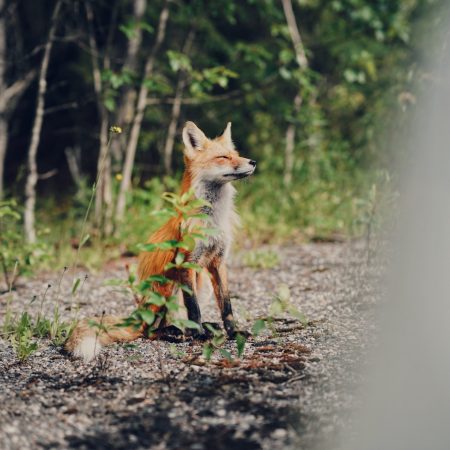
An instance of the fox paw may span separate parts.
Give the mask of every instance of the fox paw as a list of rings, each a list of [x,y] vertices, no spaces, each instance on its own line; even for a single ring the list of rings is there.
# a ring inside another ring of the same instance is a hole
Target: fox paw
[[[186,332],[186,336],[191,338],[194,340],[207,341],[210,337],[210,333],[209,331],[204,329],[203,326],[200,326],[200,329],[195,329],[189,328],[191,329],[186,329],[185,334]]]
[[[175,343],[182,342],[184,338],[182,331],[178,328],[172,325],[170,325],[157,330],[156,335],[157,339]]]

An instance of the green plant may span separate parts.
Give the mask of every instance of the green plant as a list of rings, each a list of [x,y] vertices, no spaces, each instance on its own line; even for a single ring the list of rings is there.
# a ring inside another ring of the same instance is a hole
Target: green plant
[[[23,361],[38,349],[38,344],[40,339],[49,338],[54,345],[58,346],[63,345],[75,325],[75,321],[67,322],[61,321],[58,314],[54,314],[53,318],[49,319],[45,317],[39,312],[34,319],[27,310],[22,312],[18,315],[14,315],[11,310],[10,303],[8,303],[6,312],[2,327],[2,337],[7,339],[12,346],[18,358]],[[33,302],[36,297],[31,301]]]
[[[13,289],[19,276],[32,273],[38,263],[48,258],[48,247],[41,241],[36,244],[30,244],[26,242],[22,233],[22,229],[21,224],[22,216],[16,202],[13,199],[8,201],[0,201],[0,266],[3,273],[4,282],[7,290]]]
[[[398,195],[392,185],[392,181],[389,172],[385,171],[378,171],[375,175],[375,179],[364,197],[358,198],[354,201],[356,211],[354,215],[355,216],[353,224],[355,234],[364,237],[366,242],[367,262],[369,262],[372,254],[371,244],[375,237],[380,231],[386,220],[391,218]]]
[[[45,317],[43,313],[43,308],[47,294],[52,285],[48,284],[41,298],[39,311],[34,319],[26,309],[17,315],[13,313],[11,306],[12,297],[10,288],[6,310],[2,326],[2,332],[0,336],[7,339],[12,346],[18,358],[23,361],[31,355],[38,347],[38,343],[40,339],[50,339],[53,345],[58,346],[63,345],[68,338],[76,323],[76,320],[68,321],[62,321],[59,312],[59,300],[54,307],[52,318]],[[59,290],[61,281],[66,269],[65,267],[60,279],[57,296],[59,297]],[[37,301],[38,296],[33,296],[30,305]]]
[[[269,307],[267,317],[258,319],[252,324],[252,334],[255,338],[265,330],[270,332],[272,336],[276,336],[276,330],[274,324],[276,318],[283,314],[290,316],[298,320],[303,326],[307,326],[308,321],[305,315],[301,312],[292,304],[290,292],[288,285],[283,284],[279,286],[278,291]],[[218,352],[222,356],[228,360],[233,360],[231,353],[223,347],[226,341],[226,337],[222,330],[214,328],[212,325],[206,325],[212,335],[212,339],[208,342],[204,344],[203,351],[203,357],[209,362],[214,353]],[[238,358],[242,358],[244,355],[247,338],[242,334],[236,335],[236,349]]]
[[[221,330],[214,327],[209,324],[206,324],[207,329],[209,330],[212,335],[212,337],[210,341],[204,344],[202,355],[208,362],[216,351],[220,353],[224,357],[228,360],[233,360],[231,353],[223,347],[223,346],[226,341],[226,337],[225,333]]]
[[[252,329],[252,335],[257,336],[267,329],[272,335],[276,335],[276,330],[274,326],[275,317],[286,314],[298,320],[303,326],[307,326],[308,322],[306,316],[293,305],[291,301],[291,296],[289,287],[285,284],[281,284],[278,289],[278,291],[269,307],[267,317],[258,319],[254,323]]]
[[[185,260],[185,252],[192,251],[197,240],[203,240],[217,231],[205,226],[202,221],[209,217],[200,212],[201,208],[208,205],[206,201],[196,198],[192,190],[181,195],[170,193],[164,193],[163,197],[171,206],[159,212],[156,215],[168,217],[181,216],[184,223],[188,222],[191,226],[180,229],[180,238],[176,240],[167,240],[163,242],[143,244],[138,246],[141,251],[150,252],[159,250],[174,251],[176,256],[173,261],[168,263],[161,274],[155,274],[137,283],[135,275],[131,273],[126,281],[112,279],[112,284],[123,286],[131,290],[135,298],[144,298],[143,302],[138,301],[139,305],[124,321],[120,326],[131,326],[138,329],[144,326],[149,334],[154,333],[161,321],[179,309],[177,295],[164,296],[155,289],[155,284],[161,285],[170,284],[177,288],[190,293],[190,288],[183,284],[166,276],[166,272],[171,269],[180,270],[189,269],[197,271],[202,271],[201,266]],[[187,329],[199,329],[199,324],[187,319],[171,318],[170,322],[183,332]],[[192,225],[195,220],[196,224]]]
[[[259,249],[255,250],[249,251],[244,254],[242,259],[244,265],[251,268],[260,269],[268,269],[276,267],[279,265],[280,261],[278,254],[274,251],[269,249]]]
[[[38,344],[33,333],[34,328],[31,317],[27,312],[23,312],[10,330],[10,341],[19,359],[24,360],[37,350]]]

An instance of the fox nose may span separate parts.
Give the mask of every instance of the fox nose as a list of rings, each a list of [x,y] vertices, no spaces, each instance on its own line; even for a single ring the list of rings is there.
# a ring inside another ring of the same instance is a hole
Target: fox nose
[[[253,166],[254,168],[256,165],[256,161],[254,160],[249,160],[249,164]]]

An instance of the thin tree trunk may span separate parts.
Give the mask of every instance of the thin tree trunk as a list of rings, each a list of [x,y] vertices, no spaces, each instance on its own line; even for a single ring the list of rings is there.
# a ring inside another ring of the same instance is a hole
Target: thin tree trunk
[[[4,0],[0,0],[0,24],[0,201],[3,198],[4,168],[8,138],[8,122],[6,116],[6,107],[4,99],[4,94],[6,87],[5,77],[6,55],[6,27],[4,15],[5,2]]]
[[[296,126],[292,121],[288,126],[286,130],[285,139],[285,158],[284,173],[283,180],[285,185],[290,185],[292,181],[292,176],[295,158],[294,157]],[[294,118],[299,113],[302,101],[302,96],[298,93],[295,97],[294,102]]]
[[[30,144],[28,152],[28,174],[25,189],[25,196],[26,196],[24,217],[25,233],[26,240],[32,243],[36,241],[35,222],[36,186],[38,178],[37,165],[36,160],[43,120],[47,83],[46,79],[52,46],[57,25],[57,20],[61,6],[62,1],[58,0],[53,11],[50,24],[50,29],[44,51],[39,73],[37,100],[34,120]]]
[[[169,1],[166,0],[160,14],[156,40],[151,52],[146,62],[144,73],[144,77],[141,84],[138,96],[136,111],[133,121],[127,146],[122,178],[117,202],[116,213],[116,221],[119,222],[122,218],[125,211],[126,201],[126,195],[131,183],[131,176],[139,137],[147,101],[148,89],[145,80],[149,78],[152,74],[157,53],[165,37],[167,23],[169,15]]]
[[[295,159],[294,151],[295,147],[295,142],[296,130],[295,119],[299,112],[303,100],[300,92],[300,90],[294,98],[293,111],[293,115],[294,121],[289,124],[286,130],[285,141],[285,161],[284,174],[283,178],[285,185],[290,185],[292,181],[292,177]],[[308,64],[302,40],[293,10],[291,0],[281,0],[291,39],[293,44],[296,56],[296,61],[301,71],[307,68]]]
[[[134,115],[136,99],[136,88],[132,86],[126,86],[120,97],[116,115],[113,124],[121,126],[124,129],[128,129]],[[141,27],[137,27],[134,34],[129,38],[126,55],[122,70],[126,70],[132,73],[136,73],[138,65],[138,54],[142,41],[142,31]],[[115,161],[121,165],[126,146],[126,135],[122,134],[111,142],[111,148]],[[142,21],[147,7],[147,0],[133,0],[133,18],[136,24]]]
[[[68,168],[73,180],[79,189],[80,189],[82,181],[80,166],[81,147],[77,146],[73,148],[69,147],[65,148],[65,152]]]
[[[8,122],[6,118],[4,113],[0,111],[0,202],[4,196],[4,168],[5,164],[6,154],[8,139]]]
[[[172,174],[172,157],[176,133],[178,123],[181,110],[183,92],[186,85],[186,74],[184,71],[180,71],[178,77],[174,101],[172,106],[171,115],[171,120],[169,125],[163,153],[164,159],[164,169],[167,174]],[[186,40],[182,53],[188,55],[191,49],[195,34],[195,30],[191,29]]]
[[[301,69],[308,67],[308,63],[305,52],[302,39],[298,28],[294,12],[293,11],[292,4],[291,0],[281,0],[282,2],[284,12],[292,42],[294,46],[297,62]]]
[[[90,2],[85,3],[89,29],[89,44],[91,56],[94,89],[96,96],[97,108],[100,122],[99,139],[100,143],[97,164],[97,174],[101,174],[101,176],[97,175],[98,183],[96,187],[95,198],[95,220],[97,225],[105,235],[110,235],[112,231],[112,194],[111,171],[111,158],[108,152],[108,114],[105,106],[103,102],[102,94],[103,90],[100,66],[98,60],[98,47],[95,39],[93,25],[94,16]],[[105,56],[105,62],[109,59]]]

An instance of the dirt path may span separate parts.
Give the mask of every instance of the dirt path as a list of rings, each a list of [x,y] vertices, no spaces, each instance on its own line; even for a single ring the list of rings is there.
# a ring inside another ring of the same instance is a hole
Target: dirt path
[[[275,249],[281,254],[281,264],[274,269],[257,270],[240,266],[238,257],[232,264],[230,279],[234,307],[243,327],[258,317],[266,315],[274,293],[282,282],[291,288],[293,303],[308,317],[309,325],[305,327],[288,317],[276,321],[277,336],[262,335],[248,343],[244,359],[230,363],[217,356],[207,363],[197,357],[202,351],[202,344],[137,341],[135,346],[118,346],[109,348],[97,364],[85,365],[44,342],[36,353],[23,363],[18,364],[10,347],[0,339],[0,440],[2,449],[126,449],[130,448],[218,450],[223,449],[311,449],[334,437],[336,432],[349,425],[349,415],[356,402],[349,393],[358,385],[359,377],[355,370],[356,358],[353,350],[368,345],[375,299],[365,277],[366,268],[362,251],[349,244],[310,244]],[[113,313],[130,312],[130,297],[112,287],[104,286],[105,279],[124,276],[123,269],[114,268],[88,278],[82,293],[82,315],[99,314],[103,310]],[[56,278],[30,281],[18,289],[13,302],[19,311],[35,295],[41,294],[48,283],[58,284]],[[211,303],[204,311],[205,320],[218,321],[215,305]],[[70,293],[70,279],[62,282],[61,292]],[[46,303],[49,311],[56,289],[51,288]],[[4,315],[5,296],[0,298],[0,317]],[[67,310],[72,299],[67,294],[62,303]],[[235,354],[235,344],[229,343],[225,347]],[[39,308],[35,301],[29,308]]]

